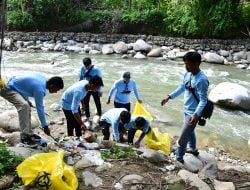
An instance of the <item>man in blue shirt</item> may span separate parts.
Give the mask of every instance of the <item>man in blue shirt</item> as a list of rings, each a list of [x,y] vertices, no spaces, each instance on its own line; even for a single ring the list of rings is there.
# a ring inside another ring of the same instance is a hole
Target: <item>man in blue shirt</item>
[[[104,136],[104,140],[109,140],[110,134],[109,129],[111,125],[113,132],[114,136],[114,140],[118,142],[122,142],[123,140],[123,135],[121,135],[125,132],[124,125],[130,121],[131,115],[125,108],[113,108],[109,110],[102,115],[99,124],[101,129]]]
[[[98,115],[101,116],[102,112],[101,104],[100,99],[103,93],[103,87],[101,87],[97,90],[99,91],[88,91],[82,103],[85,113],[86,117],[89,118],[90,116],[90,107],[89,109],[90,96],[92,95],[96,106],[97,112]],[[80,76],[80,80],[85,80],[89,81],[93,76],[100,76],[98,77],[102,78],[102,73],[100,69],[97,66],[93,65],[91,59],[88,57],[87,57],[83,59],[83,63],[84,65],[81,69]]]
[[[89,81],[85,80],[82,80],[77,82],[68,88],[62,95],[60,103],[61,105],[67,121],[67,130],[68,136],[74,136],[74,128],[76,133],[75,135],[79,137],[83,135],[82,134],[81,130],[82,130],[86,131],[87,129],[83,122],[81,118],[80,105],[81,102],[90,90],[91,91],[96,92],[102,85],[103,87],[103,82],[101,78],[98,76],[93,76]]]
[[[21,129],[21,142],[28,147],[34,147],[38,145],[35,141],[41,140],[38,135],[34,134],[31,128],[31,106],[33,106],[27,97],[33,97],[35,101],[37,112],[42,126],[44,131],[48,135],[50,135],[50,131],[46,119],[44,109],[43,99],[46,94],[46,89],[51,93],[55,93],[61,89],[63,89],[63,81],[61,77],[53,77],[48,80],[42,75],[38,74],[32,74],[24,76],[15,76],[10,79],[5,87],[1,89],[1,96],[3,97],[15,106],[18,112],[20,129]]]
[[[166,98],[161,101],[161,105],[166,104],[170,99],[174,99],[184,92],[184,123],[178,142],[179,146],[176,151],[176,159],[182,163],[184,163],[183,157],[186,151],[187,152],[191,153],[197,156],[199,153],[196,147],[196,141],[195,128],[197,124],[199,118],[207,102],[207,94],[208,90],[209,82],[207,77],[201,69],[200,71],[201,55],[196,52],[188,52],[183,58],[187,72],[184,75],[183,81],[179,87],[173,92],[169,94]],[[192,92],[193,91],[199,99],[199,102],[197,102]],[[186,149],[188,145],[188,149]]]
[[[125,129],[128,130],[128,142],[129,144],[133,144],[133,140],[136,132],[137,130],[141,130],[142,132],[138,139],[134,144],[136,148],[138,148],[140,147],[140,143],[141,141],[145,136],[151,129],[150,125],[150,121],[145,117],[140,115],[136,115],[136,116],[131,117],[131,119],[129,123],[124,126]]]
[[[131,91],[134,91],[134,94],[138,102],[142,103],[139,96],[135,80],[131,80],[130,77],[130,72],[125,72],[122,77],[123,78],[116,81],[115,82],[109,92],[109,97],[107,103],[108,104],[109,104],[112,96],[115,92],[114,107],[117,108],[125,108],[130,112],[131,107],[130,104],[130,95]]]

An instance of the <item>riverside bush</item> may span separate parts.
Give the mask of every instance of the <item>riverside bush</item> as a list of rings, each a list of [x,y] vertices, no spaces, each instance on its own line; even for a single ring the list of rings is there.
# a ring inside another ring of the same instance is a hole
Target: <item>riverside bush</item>
[[[14,154],[10,152],[7,148],[5,143],[0,142],[0,177],[1,177],[5,174],[12,174],[14,173],[16,169],[15,169],[17,165],[23,161],[23,158],[21,156],[17,155]]]
[[[122,148],[118,146],[115,144],[113,144],[111,150],[102,150],[101,153],[101,158],[105,160],[110,159],[117,159],[130,157],[134,158],[138,156],[137,155],[135,151],[134,152],[133,147],[134,146],[130,145],[127,147]]]

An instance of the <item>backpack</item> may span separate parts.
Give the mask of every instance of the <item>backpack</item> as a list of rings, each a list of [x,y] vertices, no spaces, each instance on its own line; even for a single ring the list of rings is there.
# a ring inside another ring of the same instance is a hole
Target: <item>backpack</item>
[[[214,106],[213,102],[207,99],[207,102],[204,108],[200,117],[206,119],[210,119],[212,115],[214,107]],[[197,102],[199,103],[199,101],[194,91],[194,89],[191,89],[191,91]]]

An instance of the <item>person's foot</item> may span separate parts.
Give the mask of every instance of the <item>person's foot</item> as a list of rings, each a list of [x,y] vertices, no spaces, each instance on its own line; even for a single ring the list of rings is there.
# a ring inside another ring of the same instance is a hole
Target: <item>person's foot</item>
[[[21,137],[21,144],[25,147],[32,148],[36,148],[38,146],[38,142],[36,142],[29,136],[25,136]]]
[[[35,134],[30,135],[31,139],[36,142],[40,142],[41,138],[40,136],[34,133]]]
[[[196,148],[195,150],[191,149],[187,149],[186,152],[187,153],[193,154],[194,156],[198,156],[199,154],[199,152]]]
[[[180,158],[176,158],[176,161],[181,162],[179,163],[184,164],[184,160]]]

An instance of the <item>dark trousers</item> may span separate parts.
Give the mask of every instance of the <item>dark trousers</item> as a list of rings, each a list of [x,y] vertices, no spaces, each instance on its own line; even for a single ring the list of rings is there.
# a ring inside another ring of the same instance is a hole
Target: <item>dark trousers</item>
[[[116,102],[114,102],[114,107],[117,108],[125,108],[129,111],[127,112],[130,112],[130,103],[124,104]]]
[[[64,110],[63,108],[63,111],[65,115],[67,122],[67,130],[68,136],[74,136],[74,128],[75,130],[76,136],[80,137],[81,136],[82,136],[81,126],[80,125],[75,118],[72,112],[72,110]],[[80,108],[79,106],[78,111],[78,112],[81,116]]]
[[[98,115],[101,116],[102,112],[101,108],[101,104],[99,94],[99,92],[97,92],[89,91],[85,97],[84,98],[85,113],[86,117],[90,117],[90,109],[89,107],[90,97],[92,94],[95,103]]]
[[[111,124],[110,124],[105,121],[100,121],[99,124],[102,130],[103,136],[104,134],[104,139],[102,140],[109,140],[110,134],[109,127],[110,129]],[[121,138],[121,134],[125,132],[126,131],[122,125],[120,123],[118,129],[118,130],[120,134],[120,140]]]
[[[133,144],[134,137],[137,129],[132,128],[128,130],[128,144]],[[149,129],[146,134],[148,134],[150,132],[151,128],[150,126]]]

